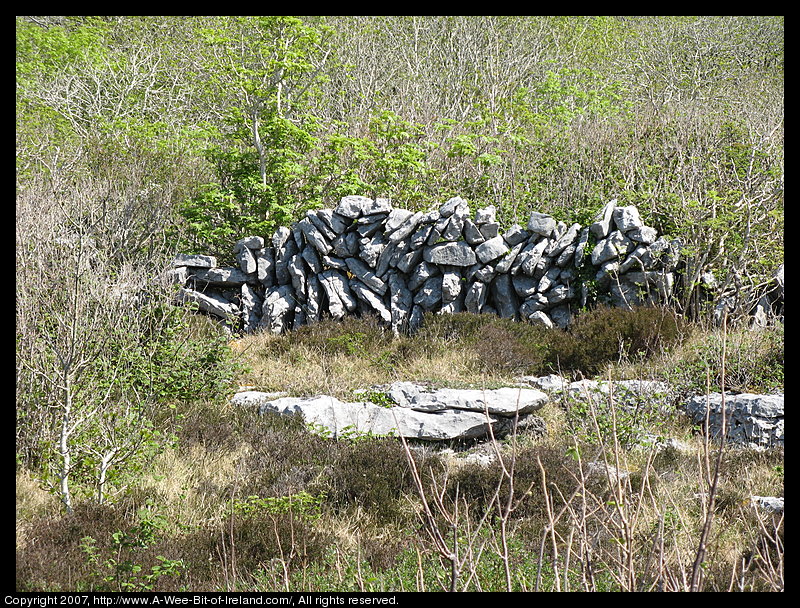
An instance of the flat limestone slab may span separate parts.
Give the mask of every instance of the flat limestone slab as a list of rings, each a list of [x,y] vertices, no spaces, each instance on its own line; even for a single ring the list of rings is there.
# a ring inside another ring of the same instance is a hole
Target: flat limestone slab
[[[453,409],[430,412],[423,412],[401,407],[382,407],[369,402],[343,402],[331,396],[319,396],[308,398],[284,397],[275,399],[272,394],[255,391],[245,391],[235,394],[232,400],[233,404],[257,407],[260,414],[271,412],[288,415],[301,415],[306,423],[314,430],[336,438],[352,434],[395,435],[413,439],[432,440],[470,439],[487,436],[490,425],[494,425],[498,420],[477,412]]]

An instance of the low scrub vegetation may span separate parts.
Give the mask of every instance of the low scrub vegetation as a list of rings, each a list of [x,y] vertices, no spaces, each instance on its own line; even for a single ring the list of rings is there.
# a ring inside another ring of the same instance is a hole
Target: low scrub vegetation
[[[436,590],[777,590],[783,587],[783,518],[754,511],[750,495],[783,496],[783,452],[779,449],[756,453],[728,448],[720,454],[718,483],[712,488],[710,478],[719,450],[678,415],[640,414],[634,429],[677,440],[683,447],[629,441],[634,428],[625,408],[613,401],[595,403],[554,401],[540,412],[548,428],[547,435],[517,433],[500,441],[458,446],[409,445],[397,438],[365,437],[335,440],[310,432],[299,419],[257,414],[215,401],[186,402],[177,407],[175,443],[153,456],[149,466],[111,501],[80,500],[68,515],[22,469],[18,472],[17,587],[20,591],[277,590],[359,591]],[[662,309],[632,310],[596,310],[579,316],[570,331],[548,330],[495,317],[467,315],[431,316],[417,335],[394,338],[370,318],[321,323],[284,336],[255,335],[238,340],[232,347],[249,365],[243,381],[274,389],[291,376],[293,393],[311,394],[337,387],[340,395],[353,399],[352,390],[403,378],[456,385],[506,383],[520,372],[578,374],[577,359],[612,377],[647,365],[651,378],[681,378],[685,389],[715,375],[714,340],[727,339],[744,350],[725,362],[726,378],[753,377],[755,368],[763,371],[759,386],[783,386],[774,351],[782,348],[782,330],[724,335],[683,325]],[[713,521],[699,562],[700,534],[711,515]],[[591,348],[579,349],[579,340],[594,340]],[[483,465],[466,457],[481,453]],[[263,386],[281,368],[279,379]]]

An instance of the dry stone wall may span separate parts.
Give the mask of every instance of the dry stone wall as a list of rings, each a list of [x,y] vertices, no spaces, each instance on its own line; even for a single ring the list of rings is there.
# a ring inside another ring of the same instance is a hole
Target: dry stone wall
[[[213,256],[178,255],[171,273],[180,287],[177,300],[196,303],[200,310],[225,320],[239,331],[280,333],[328,317],[339,320],[347,315],[375,314],[396,333],[416,329],[425,313],[469,312],[485,313],[552,326],[567,327],[574,309],[585,304],[592,288],[616,306],[652,304],[666,300],[673,292],[680,243],[658,236],[656,229],[644,225],[636,206],[622,206],[614,199],[603,207],[589,226],[567,225],[544,213],[532,212],[525,226],[515,224],[502,233],[492,206],[477,210],[473,216],[466,201],[456,196],[428,213],[395,208],[388,199],[346,196],[335,209],[313,210],[291,227],[280,227],[269,240],[257,235],[240,240],[235,249],[238,267],[220,267]]]

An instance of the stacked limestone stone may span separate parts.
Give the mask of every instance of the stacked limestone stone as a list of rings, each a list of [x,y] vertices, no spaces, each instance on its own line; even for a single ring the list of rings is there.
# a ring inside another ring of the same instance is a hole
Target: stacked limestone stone
[[[239,267],[217,267],[214,257],[180,255],[175,261],[175,273],[181,286],[178,300],[197,303],[201,310],[240,325],[245,333],[260,330],[278,333],[328,317],[339,319],[352,314],[375,314],[395,332],[417,328],[425,312],[453,312],[494,313],[502,317],[567,327],[573,309],[586,303],[588,286],[578,276],[592,278],[613,305],[626,306],[663,301],[672,293],[678,244],[658,237],[656,230],[644,225],[635,207],[607,203],[589,227],[564,224],[545,214],[532,212],[525,227],[515,224],[502,234],[492,206],[477,211],[473,219],[466,201],[455,196],[437,210],[416,213],[393,207],[389,200],[348,195],[335,209],[312,210],[291,228],[280,227],[269,242],[258,236],[238,241],[235,251]],[[589,252],[590,237],[596,243]]]

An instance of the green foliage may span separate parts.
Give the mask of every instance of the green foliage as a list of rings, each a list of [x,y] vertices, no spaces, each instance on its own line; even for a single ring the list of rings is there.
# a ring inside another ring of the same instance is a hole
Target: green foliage
[[[87,561],[92,569],[92,577],[98,581],[94,590],[102,591],[143,592],[152,591],[163,576],[180,577],[188,565],[181,560],[169,559],[160,555],[156,556],[157,563],[146,571],[142,565],[135,562],[132,554],[137,549],[146,549],[160,538],[157,532],[164,524],[157,519],[143,518],[138,525],[128,531],[117,531],[112,534],[111,548],[114,556],[102,559],[100,550],[96,547],[96,540],[90,536],[82,537],[80,546],[87,556]]]
[[[256,495],[249,496],[244,499],[235,499],[232,504],[232,513],[247,517],[259,515],[264,513],[277,514],[291,513],[314,520],[320,517],[320,510],[325,498],[324,494],[314,496],[305,491],[287,496],[262,498]]]

